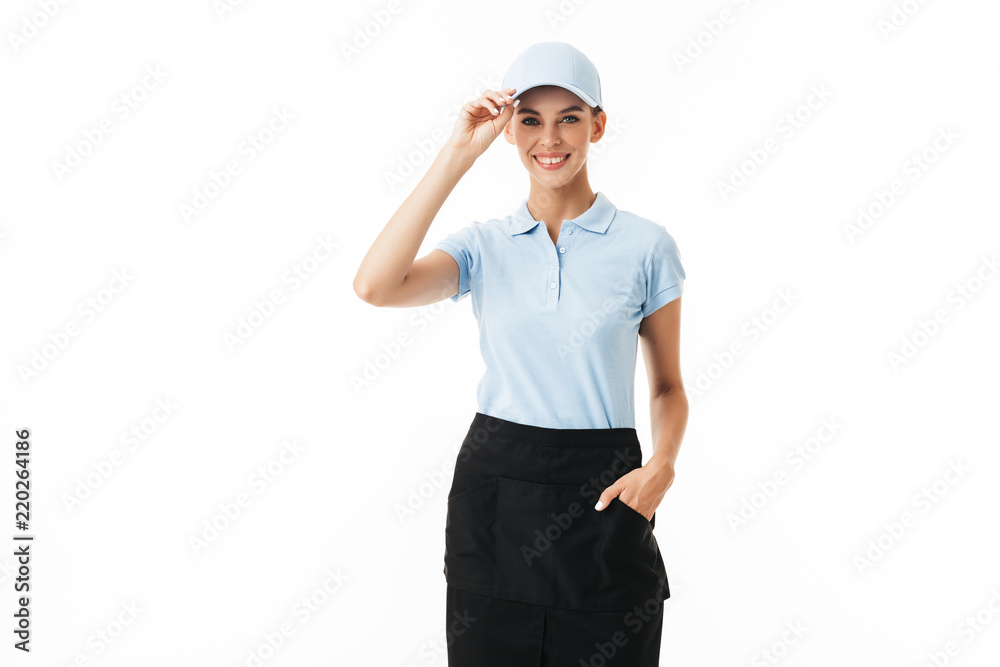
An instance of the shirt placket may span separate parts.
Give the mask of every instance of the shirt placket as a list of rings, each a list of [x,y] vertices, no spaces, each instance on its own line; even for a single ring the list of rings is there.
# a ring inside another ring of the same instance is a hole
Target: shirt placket
[[[561,292],[562,272],[565,255],[568,251],[573,232],[572,224],[564,223],[557,240],[557,244],[553,244],[542,226],[542,234],[547,247],[549,258],[547,279],[545,287],[547,291],[546,310],[553,311],[557,309]]]

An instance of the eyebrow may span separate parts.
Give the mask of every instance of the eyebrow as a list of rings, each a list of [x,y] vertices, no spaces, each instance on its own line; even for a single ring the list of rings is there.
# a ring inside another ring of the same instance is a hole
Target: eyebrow
[[[583,109],[579,105],[574,105],[560,111],[559,111],[557,115],[561,115],[570,111],[577,111],[582,113]],[[519,107],[517,114],[532,114],[538,116],[540,116],[539,112],[529,108]]]

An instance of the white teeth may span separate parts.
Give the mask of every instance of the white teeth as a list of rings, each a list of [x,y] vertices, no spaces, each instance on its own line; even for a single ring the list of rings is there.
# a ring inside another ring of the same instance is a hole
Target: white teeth
[[[538,161],[544,164],[556,164],[565,160],[569,156],[567,155],[560,158],[535,157]]]

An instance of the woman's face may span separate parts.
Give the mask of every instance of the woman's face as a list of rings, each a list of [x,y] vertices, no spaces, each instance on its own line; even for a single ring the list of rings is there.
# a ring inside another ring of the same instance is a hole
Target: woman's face
[[[516,146],[520,158],[531,177],[545,187],[560,187],[570,182],[584,168],[590,144],[599,140],[605,131],[606,114],[602,111],[595,117],[590,108],[580,97],[562,87],[547,85],[530,89],[520,96],[512,118],[504,128],[504,135],[509,143]]]

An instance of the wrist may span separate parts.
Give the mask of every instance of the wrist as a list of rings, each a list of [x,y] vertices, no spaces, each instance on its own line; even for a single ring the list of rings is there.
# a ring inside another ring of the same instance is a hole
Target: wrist
[[[447,142],[442,148],[438,156],[444,163],[450,167],[457,167],[463,170],[469,170],[479,156],[470,148],[459,148]]]
[[[668,476],[672,477],[675,471],[675,463],[674,458],[655,450],[646,464],[655,476]]]

